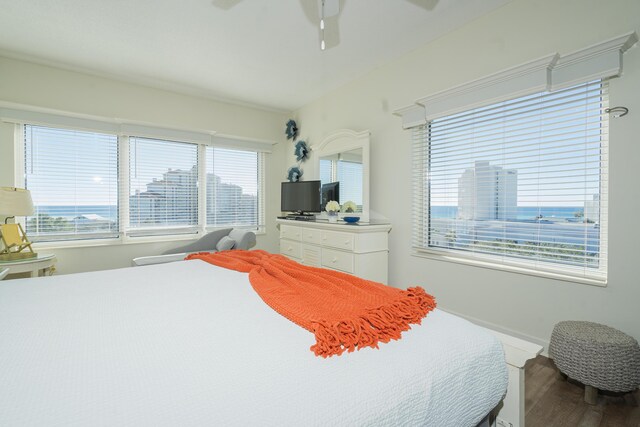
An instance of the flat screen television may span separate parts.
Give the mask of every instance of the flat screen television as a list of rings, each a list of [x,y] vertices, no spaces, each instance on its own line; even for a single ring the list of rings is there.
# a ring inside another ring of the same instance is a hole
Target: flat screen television
[[[340,203],[339,186],[339,182],[331,182],[333,183],[323,184],[321,188],[321,208],[320,206],[321,211],[324,211],[325,207],[328,202],[333,200]]]
[[[318,179],[317,181],[282,182],[281,189],[281,211],[286,212],[294,212],[299,214],[320,212],[320,187],[321,183]]]

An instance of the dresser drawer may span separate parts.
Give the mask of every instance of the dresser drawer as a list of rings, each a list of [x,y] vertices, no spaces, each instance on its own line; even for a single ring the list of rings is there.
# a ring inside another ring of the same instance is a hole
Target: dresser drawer
[[[317,229],[308,228],[304,228],[302,232],[302,241],[307,243],[318,244],[318,245],[322,243],[322,231]]]
[[[280,253],[288,257],[295,258],[299,260],[301,257],[301,243],[294,241],[281,239],[280,242]]]
[[[349,273],[354,273],[354,255],[351,253],[343,252],[335,250],[330,249],[322,248],[322,253],[321,257],[322,261],[322,266],[328,268],[334,269]]]
[[[300,241],[302,236],[302,228],[300,227],[285,225],[280,225],[280,238],[292,240]]]
[[[305,244],[301,244],[301,263],[308,266],[321,267],[321,247],[313,245]]]
[[[355,237],[353,234],[341,232],[331,231],[322,231],[322,240],[321,244],[324,246],[342,249],[347,250],[354,250],[354,243]]]

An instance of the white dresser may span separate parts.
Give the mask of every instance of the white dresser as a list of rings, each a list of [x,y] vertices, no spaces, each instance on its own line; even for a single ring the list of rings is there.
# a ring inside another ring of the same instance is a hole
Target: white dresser
[[[304,265],[327,268],[349,273],[366,279],[387,284],[388,278],[388,235],[391,228],[391,224],[357,224],[353,225],[343,223],[313,222],[279,219],[280,237],[280,253]]]

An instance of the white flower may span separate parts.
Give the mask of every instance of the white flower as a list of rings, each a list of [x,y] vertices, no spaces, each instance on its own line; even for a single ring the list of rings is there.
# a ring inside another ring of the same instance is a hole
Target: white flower
[[[340,211],[340,206],[337,201],[332,201],[334,200],[327,202],[325,209],[328,212],[336,212]]]
[[[357,209],[357,205],[352,201],[347,201],[343,204],[342,208],[344,212],[349,213],[355,212]]]

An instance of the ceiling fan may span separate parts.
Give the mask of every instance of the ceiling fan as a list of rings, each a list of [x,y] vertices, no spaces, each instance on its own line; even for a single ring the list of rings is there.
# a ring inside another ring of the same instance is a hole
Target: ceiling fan
[[[299,0],[301,8],[307,18],[310,22],[319,26],[320,49],[324,50],[332,48],[338,45],[340,41],[339,25],[338,21],[346,0]],[[224,10],[228,10],[232,8],[243,0],[211,0],[214,6]],[[431,10],[435,7],[439,0],[405,0],[424,9]]]

